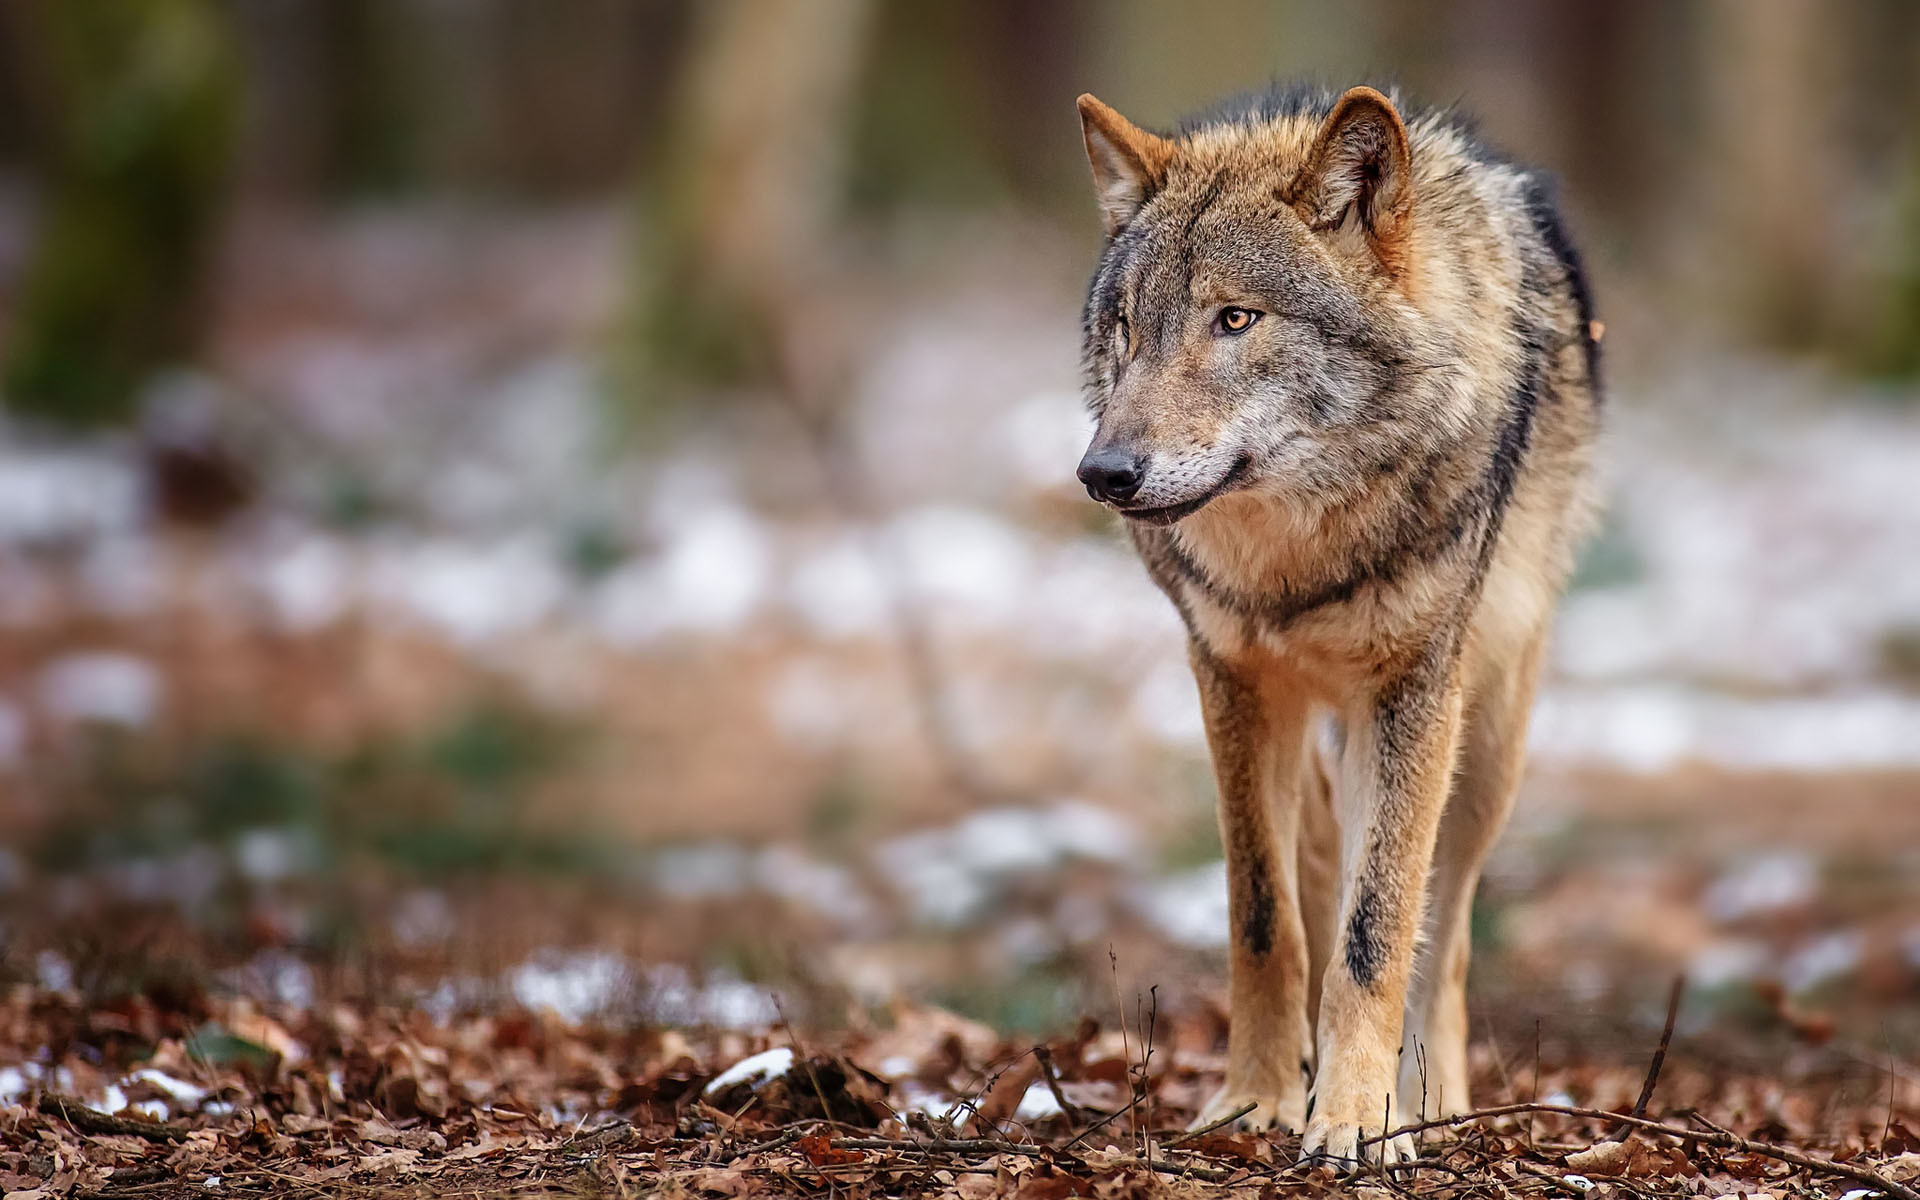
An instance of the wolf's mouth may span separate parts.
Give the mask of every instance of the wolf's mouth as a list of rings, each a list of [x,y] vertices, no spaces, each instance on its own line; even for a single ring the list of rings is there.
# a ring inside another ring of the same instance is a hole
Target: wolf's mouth
[[[1156,507],[1134,507],[1115,505],[1115,510],[1128,520],[1148,525],[1161,526],[1170,525],[1196,512],[1214,499],[1235,489],[1241,484],[1251,467],[1251,456],[1242,455],[1230,470],[1213,488],[1198,497],[1172,505]]]

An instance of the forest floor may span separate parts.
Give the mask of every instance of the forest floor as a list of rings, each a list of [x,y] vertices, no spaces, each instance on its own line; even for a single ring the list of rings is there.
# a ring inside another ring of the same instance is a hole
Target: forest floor
[[[1483,1037],[1472,1052],[1482,1118],[1418,1131],[1415,1163],[1348,1174],[1298,1163],[1294,1134],[1181,1133],[1220,1076],[1219,1015],[1203,1008],[1122,1011],[1042,1042],[1015,1040],[937,1008],[901,1008],[864,1027],[806,1036],[783,1024],[754,1034],[617,1028],[510,1011],[443,1020],[343,995],[297,1010],[180,988],[92,1008],[74,991],[18,985],[0,1011],[0,1044],[50,1046],[55,1067],[0,1070],[0,1189],[11,1200],[93,1196],[965,1196],[1343,1195],[1652,1197],[1690,1195],[1912,1197],[1920,1186],[1920,1140],[1911,1067],[1806,1054],[1806,1029],[1768,1034],[1781,1056],[1764,1072],[1730,1065],[1713,1035],[1676,1038],[1658,1063],[1653,1052],[1597,1058],[1544,1029],[1531,1044]]]

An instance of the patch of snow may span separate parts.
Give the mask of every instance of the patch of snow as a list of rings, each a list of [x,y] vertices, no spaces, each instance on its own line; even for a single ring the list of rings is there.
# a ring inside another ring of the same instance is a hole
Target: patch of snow
[[[888,585],[874,556],[880,551],[868,536],[858,531],[843,534],[804,554],[793,567],[787,583],[787,602],[816,636],[831,639],[884,636],[889,628],[891,599]]]
[[[1036,1121],[1057,1115],[1063,1115],[1065,1111],[1044,1082],[1034,1082],[1023,1094],[1013,1114],[1016,1120]]]
[[[1022,484],[1035,491],[1048,491],[1078,487],[1073,472],[1093,433],[1093,422],[1080,395],[1069,392],[1043,392],[1034,394],[1005,413],[996,429],[1007,461],[1013,465]]]
[[[0,1103],[12,1104],[34,1088],[42,1075],[42,1070],[36,1062],[0,1067]]]
[[[1720,939],[1708,943],[1693,956],[1687,971],[1689,980],[1697,986],[1707,989],[1748,982],[1758,977],[1773,960],[1773,955],[1763,943],[1749,939]]]
[[[104,1090],[98,1105],[100,1111],[110,1114],[118,1113],[127,1107],[129,1102],[126,1094],[122,1088],[116,1084],[108,1084]]]
[[[390,543],[380,548],[371,565],[371,593],[398,612],[433,629],[456,643],[472,646],[528,630],[544,619],[561,599],[566,586],[550,548],[540,539],[529,536],[477,544],[425,539]]]
[[[259,549],[245,557],[241,566],[250,575],[252,586],[264,597],[278,627],[288,632],[309,634],[332,624],[342,617],[352,601],[353,569],[349,555],[333,537],[305,532]]]
[[[647,1018],[660,1024],[738,1029],[763,1028],[779,1018],[778,1009],[765,989],[725,975],[711,975],[705,983],[697,986],[686,969],[676,964],[657,964],[644,972],[641,1009]]]
[[[138,728],[150,723],[158,707],[162,683],[155,669],[145,660],[117,652],[97,651],[68,654],[47,665],[40,674],[37,690],[38,701],[48,714],[63,721],[106,723]]]
[[[30,545],[61,541],[85,541],[137,527],[144,509],[138,470],[131,458],[103,445],[94,449],[38,446],[15,448],[0,454],[0,544]]]
[[[632,977],[625,959],[606,951],[580,951],[572,952],[542,951],[508,972],[508,985],[517,1002],[528,1009],[548,1011],[572,1025],[601,1014],[631,992]]]
[[[667,526],[667,543],[661,553],[621,567],[600,584],[593,602],[593,622],[604,637],[617,646],[633,649],[672,635],[720,636],[736,631],[753,617],[764,601],[772,573],[772,542],[760,519],[733,504],[718,504],[691,513]]]
[[[1546,688],[1534,712],[1529,751],[1538,760],[1658,773],[1690,762],[1741,770],[1784,770],[1909,769],[1920,765],[1920,699],[1885,691],[1767,699],[1730,696],[1676,685],[1648,683],[1594,688]]]
[[[871,901],[850,872],[842,867],[821,861],[792,847],[774,846],[763,851],[754,858],[753,879],[762,890],[796,907],[813,911],[847,930],[867,929],[874,925],[877,914]]]
[[[702,1024],[723,1029],[751,1029],[769,1025],[779,1018],[779,1012],[766,988],[742,980],[722,978],[709,980],[699,994],[699,1010]]]
[[[1005,881],[1015,877],[1044,871],[1073,858],[1120,864],[1134,860],[1136,844],[1132,829],[1118,816],[1082,802],[1070,801],[1046,808],[998,807],[976,811],[953,825],[906,834],[886,841],[874,850],[874,863],[895,889],[907,898],[917,919],[932,926],[953,927],[966,923],[979,913]]]
[[[1169,939],[1181,945],[1207,949],[1222,947],[1228,943],[1231,930],[1225,861],[1217,861],[1190,870],[1145,883],[1135,888],[1130,897],[1131,905],[1140,916]]]
[[[909,1079],[897,1085],[897,1093],[900,1098],[900,1109],[902,1113],[915,1112],[950,1120],[956,1116],[958,1105],[955,1099],[942,1091],[928,1088],[914,1080]]]
[[[1059,953],[1061,946],[1059,935],[1045,920],[1035,916],[1021,916],[999,923],[995,932],[994,943],[1000,960],[1016,968],[1030,967],[1046,961]]]
[[[1034,580],[1022,597],[1023,612],[1014,629],[1027,652],[1053,659],[1102,664],[1127,677],[1154,662],[1180,658],[1186,641],[1176,609],[1152,584],[1138,558],[1120,544],[1104,539],[1079,537],[1038,554]]]
[[[179,1079],[156,1068],[148,1067],[134,1071],[127,1077],[127,1081],[145,1083],[164,1093],[172,1105],[183,1110],[197,1109],[207,1096],[206,1089],[187,1081]]]
[[[223,979],[237,991],[273,1004],[303,1011],[311,1008],[316,1001],[318,989],[312,968],[297,956],[284,950],[263,949],[251,957],[246,963],[223,974]],[[282,1051],[288,1059],[297,1061],[302,1055],[289,1047],[270,1047]]]
[[[1168,658],[1147,671],[1133,692],[1132,711],[1135,720],[1162,743],[1176,747],[1197,748],[1205,745],[1205,728],[1197,690],[1190,671],[1184,661]]]
[[[1792,851],[1782,851],[1758,856],[1738,865],[1711,884],[1701,900],[1705,912],[1715,921],[1732,922],[1750,916],[1801,907],[1813,899],[1817,889],[1818,876],[1816,864],[1808,854]]]
[[[1782,981],[1791,993],[1803,993],[1830,981],[1848,976],[1858,968],[1864,956],[1865,940],[1858,932],[1833,932],[1819,936],[1793,953],[1782,968]]]
[[[53,992],[64,992],[74,988],[75,978],[71,963],[57,951],[43,948],[37,955],[35,961],[36,982],[41,989]]]
[[[235,837],[233,847],[234,858],[240,874],[249,881],[266,884],[281,882],[312,870],[318,860],[318,849],[307,831],[295,829],[263,827],[243,831]]]
[[[943,625],[970,632],[1001,630],[1021,614],[1032,570],[1029,535],[1006,520],[983,510],[947,505],[913,508],[891,521],[885,534],[889,549],[898,555],[913,595],[934,610]]]
[[[791,1070],[795,1063],[795,1052],[789,1047],[778,1047],[743,1059],[721,1073],[706,1085],[702,1094],[712,1095],[740,1084],[750,1083],[755,1084],[783,1076]]]
[[[1133,862],[1139,853],[1138,839],[1134,826],[1112,810],[1079,800],[1066,800],[1044,811],[1043,818],[1053,844],[1066,856],[1121,865]]]
[[[876,1066],[876,1072],[883,1078],[891,1080],[911,1076],[919,1070],[918,1064],[911,1056],[903,1054],[895,1054],[882,1059]]]

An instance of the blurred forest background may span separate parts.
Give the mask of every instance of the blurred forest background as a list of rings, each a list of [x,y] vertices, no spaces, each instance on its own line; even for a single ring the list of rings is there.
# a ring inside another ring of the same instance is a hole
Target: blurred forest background
[[[1008,1029],[1058,1029],[1124,987],[1203,1009],[1221,992],[1226,912],[1209,774],[1176,620],[1071,474],[1088,429],[1077,394],[1078,304],[1099,237],[1072,99],[1090,90],[1150,127],[1272,79],[1397,81],[1409,95],[1475,113],[1491,142],[1554,173],[1596,279],[1611,389],[1610,518],[1580,567],[1539,708],[1527,795],[1482,896],[1475,999],[1492,1028],[1574,1034],[1659,1018],[1668,977],[1689,973],[1697,1025],[1834,1030],[1844,1053],[1920,1038],[1920,8],[1901,0],[1346,4],[810,0],[146,0],[95,4],[0,1],[0,904],[0,979],[88,997],[234,990],[292,1008],[362,988],[436,1016],[508,1005],[574,1019],[752,1028],[787,1012],[826,1025],[906,999],[937,1002]]]

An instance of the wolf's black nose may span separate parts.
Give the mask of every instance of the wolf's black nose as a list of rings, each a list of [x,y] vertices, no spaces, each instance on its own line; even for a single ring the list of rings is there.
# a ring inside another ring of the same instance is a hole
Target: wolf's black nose
[[[1124,449],[1089,450],[1078,465],[1077,476],[1086,487],[1089,495],[1096,501],[1126,502],[1138,492],[1144,480],[1143,459]]]

